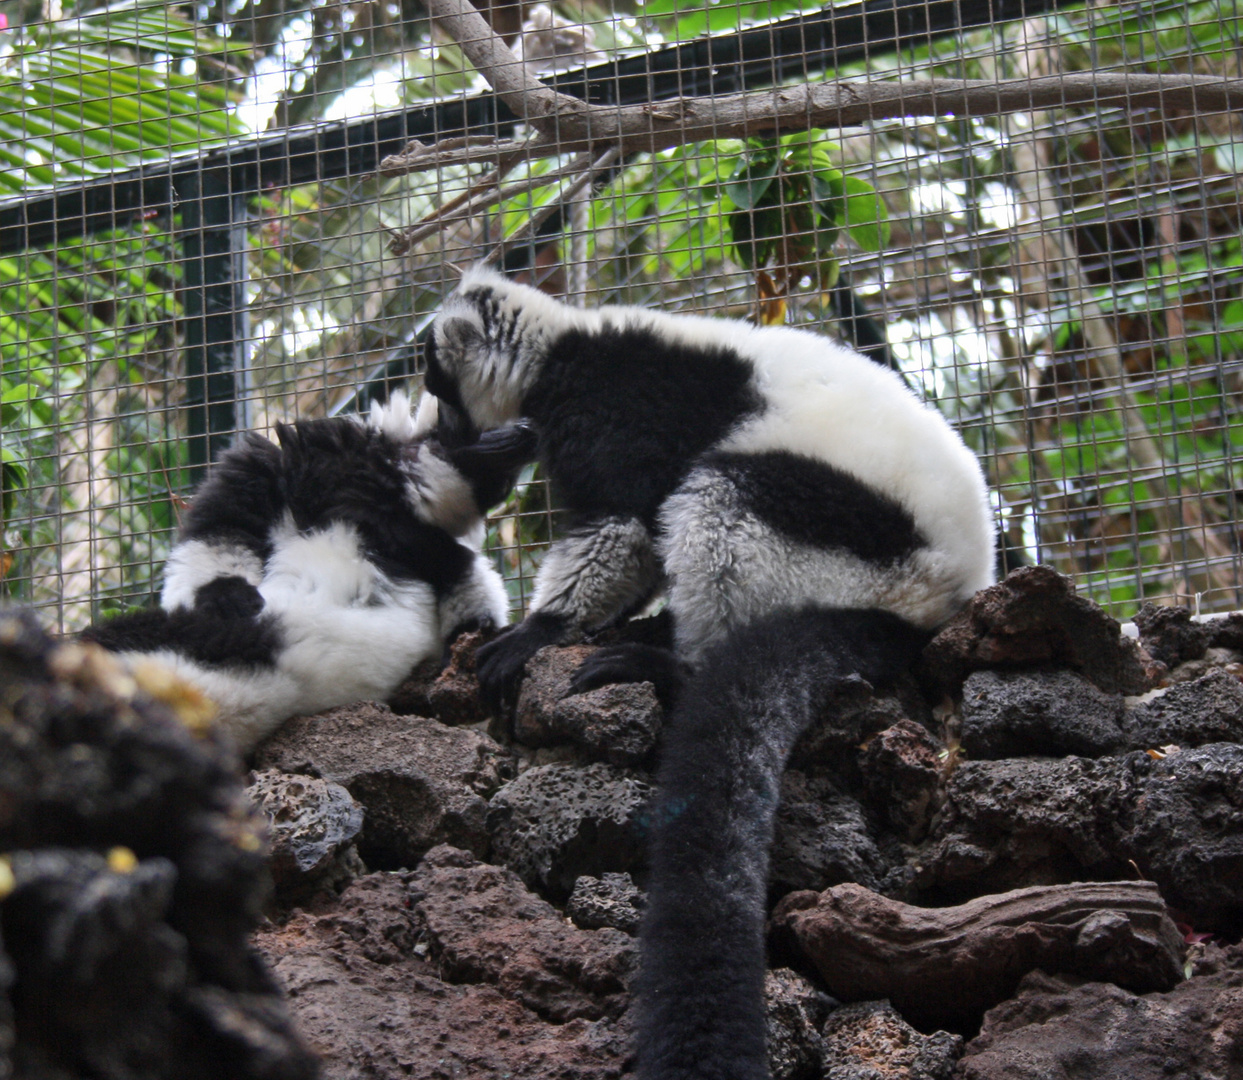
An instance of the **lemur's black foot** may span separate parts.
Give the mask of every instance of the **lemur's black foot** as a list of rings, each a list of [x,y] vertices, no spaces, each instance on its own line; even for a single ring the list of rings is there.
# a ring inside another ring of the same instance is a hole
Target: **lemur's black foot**
[[[507,715],[515,706],[527,661],[544,646],[559,643],[565,635],[567,620],[562,616],[537,612],[479,649],[477,655],[477,668],[482,700],[491,713],[496,716]]]
[[[636,643],[626,643],[600,648],[585,660],[571,676],[570,691],[573,695],[611,684],[643,682],[651,682],[664,711],[668,713],[676,702],[682,685],[690,672],[689,667],[677,659],[672,651],[654,646]]]

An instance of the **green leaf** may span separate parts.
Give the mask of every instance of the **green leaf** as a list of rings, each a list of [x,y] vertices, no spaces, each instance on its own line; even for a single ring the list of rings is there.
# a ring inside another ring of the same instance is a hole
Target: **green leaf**
[[[769,191],[780,165],[780,159],[774,154],[761,153],[751,155],[740,166],[735,174],[735,178],[723,185],[724,193],[738,210],[748,211],[757,207]]]

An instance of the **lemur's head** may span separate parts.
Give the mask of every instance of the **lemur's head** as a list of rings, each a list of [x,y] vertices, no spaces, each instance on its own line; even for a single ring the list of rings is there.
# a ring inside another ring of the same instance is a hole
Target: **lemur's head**
[[[446,299],[434,323],[425,347],[426,370],[425,388],[442,402],[439,418],[441,434],[468,440],[481,430],[507,424],[519,418],[524,396],[535,380],[552,335],[574,326],[581,314],[536,289],[513,282],[483,266],[466,272],[456,290]]]
[[[437,433],[437,402],[427,395],[414,416],[405,393],[398,391],[384,404],[374,404],[366,421],[345,417],[305,421],[276,426],[282,457],[281,470],[287,500],[299,528],[314,528],[335,520],[362,522],[402,505],[418,520],[445,530],[455,537],[463,537],[480,525],[487,510],[501,500],[513,485],[522,466],[534,457],[535,437],[532,428],[520,423],[482,433],[470,441],[445,442]]]

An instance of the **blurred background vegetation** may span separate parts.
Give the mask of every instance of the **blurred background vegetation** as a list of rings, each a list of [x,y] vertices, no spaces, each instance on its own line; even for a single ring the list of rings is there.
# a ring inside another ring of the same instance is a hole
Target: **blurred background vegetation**
[[[1198,603],[1204,611],[1241,608],[1238,498],[1243,457],[1243,256],[1239,186],[1243,136],[1237,116],[1083,109],[974,119],[915,119],[767,140],[704,143],[626,161],[602,188],[570,202],[561,233],[543,239],[527,277],[576,303],[630,303],[809,326],[859,344],[952,418],[986,464],[1009,557],[1052,564],[1123,619],[1144,599]],[[186,497],[179,216],[148,215],[117,230],[0,258],[0,391],[3,473],[0,596],[41,605],[63,630],[150,596]],[[484,88],[415,1],[237,0],[197,4],[0,1],[0,196],[9,199],[295,125],[324,124]],[[532,189],[393,254],[389,238],[465,191],[481,169],[461,168],[269,190],[250,207],[246,411],[258,428],[283,417],[352,409],[355,390],[426,322],[460,267],[484,255],[560,194],[560,181]],[[1109,70],[1240,75],[1240,14],[1237,0],[1104,2],[981,30],[841,68],[838,76],[1008,78]],[[722,0],[574,0],[548,7],[493,1],[488,17],[542,71],[813,9],[794,0],[732,4]],[[549,494],[528,469],[527,483],[495,519],[489,539],[520,607],[550,528]],[[553,158],[517,168],[510,181],[549,174],[566,162]]]

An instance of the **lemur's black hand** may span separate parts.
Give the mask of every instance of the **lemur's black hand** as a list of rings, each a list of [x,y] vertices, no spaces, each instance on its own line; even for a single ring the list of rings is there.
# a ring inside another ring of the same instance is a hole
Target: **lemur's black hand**
[[[510,711],[516,702],[526,663],[544,645],[556,644],[563,638],[568,622],[563,616],[542,613],[536,613],[478,650],[476,662],[482,700],[493,715],[501,716]]]
[[[689,674],[689,668],[677,659],[674,653],[668,649],[637,643],[625,643],[598,649],[577,668],[570,680],[570,694],[581,693],[607,685],[621,683],[651,682],[664,711],[668,713],[676,702],[682,683]]]

